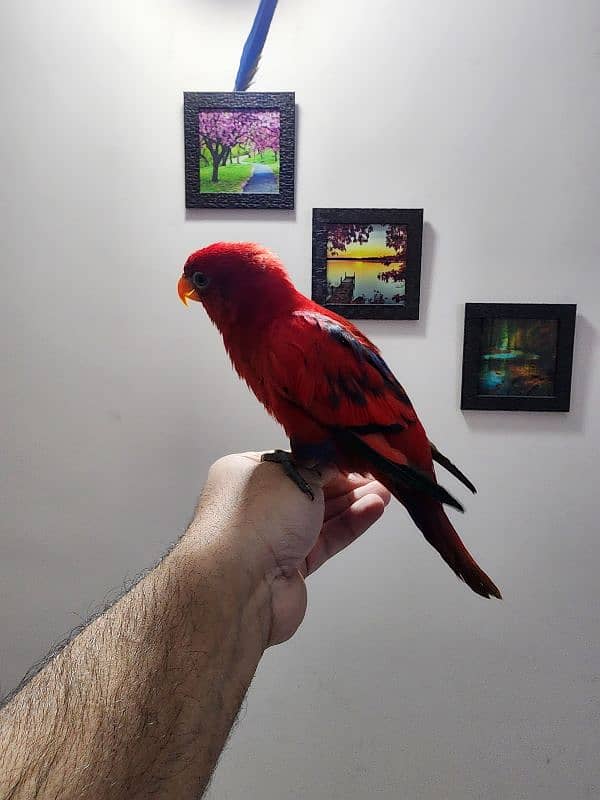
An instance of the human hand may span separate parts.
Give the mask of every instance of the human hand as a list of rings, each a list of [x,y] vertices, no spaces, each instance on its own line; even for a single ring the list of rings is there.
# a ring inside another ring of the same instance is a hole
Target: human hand
[[[268,587],[270,625],[267,640],[268,645],[280,643],[291,637],[301,623],[305,613],[307,599],[304,579],[366,531],[382,514],[390,498],[389,491],[374,480],[355,475],[344,476],[331,468],[321,476],[314,471],[302,470],[302,474],[314,490],[314,501],[300,491],[284,473],[279,465],[260,461],[260,453],[245,453],[222,457],[211,468],[196,514],[195,522],[208,519],[220,546],[257,581]]]

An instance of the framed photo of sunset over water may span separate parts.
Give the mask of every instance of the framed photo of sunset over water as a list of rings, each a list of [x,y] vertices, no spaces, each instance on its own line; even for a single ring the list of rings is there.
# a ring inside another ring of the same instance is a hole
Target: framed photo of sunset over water
[[[576,311],[576,306],[571,304],[497,303],[467,303],[465,309],[465,322],[461,408],[478,410],[569,411]]]
[[[369,209],[313,208],[313,267],[312,296],[315,301],[345,317],[353,319],[419,319],[419,308],[423,215],[423,209]]]
[[[257,93],[253,92],[207,93],[185,92],[184,97],[185,162],[186,208],[273,208],[292,209],[294,205],[295,104],[294,93]]]

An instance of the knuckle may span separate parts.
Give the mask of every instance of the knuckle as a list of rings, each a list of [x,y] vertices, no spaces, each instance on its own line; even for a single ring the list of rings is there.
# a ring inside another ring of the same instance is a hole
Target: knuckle
[[[233,454],[229,454],[221,457],[214,462],[209,469],[209,473],[208,474],[210,479],[221,479],[230,474],[237,466],[239,457]]]

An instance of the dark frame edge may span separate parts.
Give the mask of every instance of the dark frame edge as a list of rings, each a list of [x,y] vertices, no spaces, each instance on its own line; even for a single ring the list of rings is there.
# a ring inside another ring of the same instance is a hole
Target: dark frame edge
[[[460,410],[551,412],[569,412],[570,404],[577,306],[573,304],[539,303],[465,303],[462,372]],[[556,394],[549,397],[532,397],[490,396],[480,395],[476,392],[480,350],[480,339],[481,329],[479,321],[498,317],[528,319],[556,319],[559,323],[557,346],[557,359],[555,377]]]
[[[326,308],[348,319],[371,320],[419,320],[424,209],[380,208],[312,208],[312,299]],[[326,225],[344,222],[385,224],[389,222],[406,225],[413,230],[413,239],[416,239],[416,249],[411,252],[410,235],[407,256],[407,271],[405,288],[406,296],[406,304],[402,307],[387,305],[333,305],[325,303],[326,293],[323,287],[326,285]]]
[[[294,92],[195,92],[185,91],[183,95],[184,135],[185,205],[187,209],[265,209],[293,210],[295,206],[296,105]],[[200,192],[196,173],[199,160],[199,144],[195,128],[195,119],[200,107],[242,109],[272,108],[280,110],[280,157],[279,194],[204,194]]]

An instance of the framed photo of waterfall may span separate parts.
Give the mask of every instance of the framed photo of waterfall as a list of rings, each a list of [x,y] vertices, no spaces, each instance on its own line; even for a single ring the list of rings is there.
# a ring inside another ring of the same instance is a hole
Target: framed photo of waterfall
[[[423,215],[423,209],[385,209],[315,208],[313,212],[313,264],[312,297],[318,303],[349,319],[419,319],[419,309]]]
[[[260,93],[243,91],[227,93],[184,93],[185,169],[186,208],[265,208],[294,209],[295,141],[295,93]]]
[[[498,303],[466,303],[465,318],[461,409],[528,411],[569,411],[576,311],[576,305],[568,304]]]

